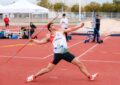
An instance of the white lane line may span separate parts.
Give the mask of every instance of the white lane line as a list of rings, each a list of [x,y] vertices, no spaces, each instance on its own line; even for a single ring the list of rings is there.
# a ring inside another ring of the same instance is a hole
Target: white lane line
[[[65,71],[69,69],[63,68],[59,69],[63,71]]]
[[[120,61],[110,61],[96,60],[82,60],[80,61],[90,62],[103,63],[107,63],[120,64]],[[35,60],[41,59],[45,59],[53,55],[52,53],[51,55],[49,55],[45,57],[42,58],[38,57],[17,57],[15,58],[24,59],[37,59]],[[79,56],[77,57],[80,58],[81,57],[90,51],[98,45],[97,43],[95,46],[94,44],[94,46],[90,48]],[[70,48],[80,43],[81,43],[83,42],[79,42],[75,44],[74,44],[69,47]],[[4,56],[0,55],[0,57],[7,58],[12,57],[10,56]],[[104,40],[108,39],[110,37],[106,37]],[[60,69],[63,70],[68,70],[66,69]],[[51,76],[51,78],[52,78],[52,77]]]
[[[51,76],[48,78],[53,79],[58,79],[58,77],[56,76]]]
[[[92,50],[100,44],[96,44],[94,45],[90,48],[81,54],[77,57],[78,59],[86,54]],[[104,40],[104,41],[108,39],[110,37],[106,37]]]
[[[17,57],[17,56],[14,58],[25,59],[46,59],[53,55],[53,54],[54,53],[50,54],[42,58],[40,57],[19,57],[21,56]],[[81,41],[79,42],[74,44],[68,47],[69,48],[71,48],[83,42]],[[9,58],[13,56],[8,56],[0,55],[0,57],[5,58]]]
[[[21,57],[19,56],[20,57],[16,57],[14,58],[25,59],[44,59],[48,58],[54,54],[49,54],[51,55],[48,55],[42,58],[40,57]],[[80,55],[77,57],[79,58],[86,54],[98,45],[99,44],[96,44],[84,52]],[[70,48],[83,42],[81,41],[79,42],[74,44],[68,47]],[[10,58],[12,56],[6,56],[0,55],[0,57],[5,58]],[[110,37],[106,37],[104,40],[108,39]]]
[[[103,63],[111,63],[116,64],[120,64],[120,61],[110,61],[98,60],[82,60],[80,61],[90,62]]]
[[[14,58],[21,59],[43,59],[39,57],[23,57],[21,56],[17,57],[17,56]],[[9,58],[13,56],[8,56],[0,55],[1,58]]]
[[[83,42],[81,41],[79,42],[74,44],[68,47],[69,48],[71,48]],[[42,58],[43,59],[45,59],[53,55],[53,53],[49,55]]]

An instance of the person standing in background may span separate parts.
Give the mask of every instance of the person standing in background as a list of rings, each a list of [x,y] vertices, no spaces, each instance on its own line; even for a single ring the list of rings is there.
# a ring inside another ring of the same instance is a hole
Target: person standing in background
[[[62,20],[61,18],[60,22],[61,27],[63,30],[68,28],[68,17],[67,19],[65,12],[62,16]],[[69,35],[66,33],[65,34],[67,42],[69,40],[67,36]]]
[[[7,15],[5,15],[4,21],[6,29],[9,28],[9,23],[10,21]]]
[[[100,32],[99,34],[100,26],[100,17],[97,13],[96,17],[95,22],[94,35],[93,42],[97,41],[95,42],[100,43],[101,43],[100,40]]]
[[[36,27],[37,28],[33,23],[34,22],[30,22],[30,29],[31,27],[30,32],[30,36],[32,36],[32,35],[35,31]]]

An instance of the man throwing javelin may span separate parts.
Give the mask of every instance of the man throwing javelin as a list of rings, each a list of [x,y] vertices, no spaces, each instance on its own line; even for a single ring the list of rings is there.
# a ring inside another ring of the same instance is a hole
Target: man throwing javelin
[[[40,45],[43,44],[47,43],[48,42],[52,42],[53,46],[54,57],[52,62],[49,63],[48,66],[42,69],[36,73],[32,75],[27,78],[27,82],[30,82],[34,80],[40,76],[49,72],[53,70],[57,63],[58,64],[62,59],[64,60],[71,63],[79,68],[82,73],[90,80],[95,80],[95,78],[96,78],[98,74],[97,73],[92,75],[90,75],[90,74],[85,67],[81,62],[81,61],[72,54],[69,52],[68,51],[67,42],[65,37],[65,33],[66,33],[77,30],[78,29],[83,27],[84,25],[84,23],[81,23],[80,25],[66,29],[62,30],[55,27],[53,23],[49,23],[47,26],[47,27],[50,32],[50,34],[46,36],[46,37],[41,40],[32,40],[30,41]]]

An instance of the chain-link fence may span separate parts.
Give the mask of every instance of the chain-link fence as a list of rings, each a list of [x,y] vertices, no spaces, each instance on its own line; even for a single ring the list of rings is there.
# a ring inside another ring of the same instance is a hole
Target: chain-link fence
[[[60,14],[61,15],[58,19],[58,20],[55,21],[58,22],[59,22],[59,20],[62,16],[62,14],[63,12],[58,12],[60,13],[56,12],[49,12],[49,14],[27,14],[29,13],[23,14],[8,14],[9,18],[10,18],[10,22],[13,23],[27,23],[31,22],[40,23],[45,23],[50,19],[54,17],[58,14]],[[85,20],[91,20],[91,19],[93,15],[92,14],[94,13],[90,12],[84,12],[80,13],[76,12],[78,13],[72,12],[65,12],[67,15],[67,16],[69,19],[71,23],[78,22],[80,19]],[[102,19],[111,18],[118,19],[119,21],[120,17],[120,12],[116,13],[112,12],[107,13],[109,12],[98,12],[100,13],[96,13],[100,15]],[[0,14],[0,23],[3,23],[3,19],[6,14]]]

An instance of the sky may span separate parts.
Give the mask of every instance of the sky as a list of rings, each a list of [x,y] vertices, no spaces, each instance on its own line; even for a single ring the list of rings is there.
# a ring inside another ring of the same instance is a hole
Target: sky
[[[16,0],[0,0],[0,5],[7,5],[15,1],[18,1]],[[112,2],[112,0],[82,0],[85,1],[87,3],[92,2],[90,1],[95,1],[101,3],[108,2]],[[35,0],[27,0],[33,3],[35,3],[37,1]],[[71,2],[75,0],[70,0],[69,0]],[[64,0],[66,1],[68,0]],[[54,1],[56,0],[53,0]],[[77,1],[79,0],[76,0]],[[51,0],[51,1],[52,1],[52,0]]]
[[[0,5],[7,5],[15,1],[19,1],[17,0],[0,0]],[[27,0],[33,3],[35,3],[36,0]]]

